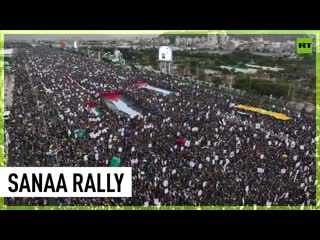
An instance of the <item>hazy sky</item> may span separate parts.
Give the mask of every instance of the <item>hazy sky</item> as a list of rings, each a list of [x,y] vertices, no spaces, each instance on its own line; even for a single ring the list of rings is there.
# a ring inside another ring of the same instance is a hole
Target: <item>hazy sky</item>
[[[142,36],[143,39],[156,37],[159,35],[149,34],[145,34],[141,35],[135,34],[129,34],[99,35],[79,35],[75,34],[65,35],[33,35],[29,34],[31,35],[7,35],[5,36],[5,40],[51,40],[55,41],[58,40],[114,40],[125,39],[132,40],[138,37],[139,38]]]
[[[143,35],[137,34],[109,34],[101,35],[103,34],[95,35],[74,34],[60,35],[55,34],[49,35],[39,35],[27,34],[25,35],[5,35],[5,40],[29,41],[32,40],[49,40],[54,41],[65,40],[69,41],[90,40],[118,40],[122,39],[127,40],[133,40],[139,38],[148,39],[157,37],[159,35],[151,34],[141,34]],[[295,40],[298,37],[305,37],[308,35],[283,34],[273,35],[275,34],[265,35],[259,35],[253,34],[247,35],[238,35],[229,35],[238,39],[247,40],[251,38],[262,37],[266,40],[277,41]]]

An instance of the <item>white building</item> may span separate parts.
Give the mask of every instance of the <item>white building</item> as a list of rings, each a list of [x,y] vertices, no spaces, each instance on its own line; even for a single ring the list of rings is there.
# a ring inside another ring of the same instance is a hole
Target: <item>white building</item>
[[[161,40],[161,44],[166,45],[168,45],[170,43],[170,39],[168,38],[164,38]]]
[[[225,44],[229,39],[229,36],[228,36],[225,34],[219,34],[219,44],[223,44],[221,45]]]
[[[271,43],[272,47],[276,48],[280,48],[281,44],[280,42],[273,42]]]
[[[204,36],[203,35],[200,39],[200,42],[204,44],[205,43],[207,42],[207,38]]]
[[[232,40],[231,41],[233,45],[235,49],[236,48],[240,45],[240,41],[238,41],[234,39]]]
[[[182,39],[181,37],[181,45],[185,46],[187,42],[187,40],[184,36]]]
[[[175,41],[175,45],[178,46],[181,44],[181,37],[180,36],[176,36]]]
[[[200,42],[200,38],[197,36],[192,39],[192,44],[196,44]]]
[[[207,42],[208,46],[216,46],[218,43],[218,38],[216,34],[208,34],[208,37]]]
[[[193,38],[189,37],[187,38],[186,39],[186,45],[188,46],[192,45],[192,39]]]

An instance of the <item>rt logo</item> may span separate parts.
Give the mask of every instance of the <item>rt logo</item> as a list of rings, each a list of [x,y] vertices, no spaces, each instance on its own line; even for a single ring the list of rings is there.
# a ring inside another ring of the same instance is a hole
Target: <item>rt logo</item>
[[[300,54],[312,54],[312,38],[297,38],[296,41],[297,53]]]

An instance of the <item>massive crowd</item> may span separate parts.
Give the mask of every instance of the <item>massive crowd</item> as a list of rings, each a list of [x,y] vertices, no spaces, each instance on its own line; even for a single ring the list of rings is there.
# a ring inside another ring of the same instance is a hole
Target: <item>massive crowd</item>
[[[133,191],[132,198],[63,198],[54,200],[54,204],[65,206],[76,205],[133,205],[137,206],[174,205],[315,205],[315,176],[316,170],[315,151],[316,141],[315,118],[291,112],[287,109],[281,110],[293,119],[285,121],[257,113],[240,111],[233,106],[237,104],[255,104],[250,102],[220,93],[208,88],[170,77],[121,66],[109,65],[75,54],[47,47],[19,49],[13,60],[15,83],[10,121],[6,123],[9,139],[8,165],[13,166],[109,166],[113,156],[120,156],[122,166],[129,166],[133,168]],[[143,113],[133,118],[118,115],[107,107],[100,94],[123,91],[126,98]],[[28,198],[24,199],[6,199],[8,204],[40,205],[51,204],[47,199]],[[170,95],[164,95],[159,92],[135,86],[134,83],[141,81],[160,88],[172,91]],[[102,109],[103,115],[96,116],[85,105],[89,102],[93,102]],[[95,137],[74,137],[77,129],[86,129],[87,133],[96,133]]]

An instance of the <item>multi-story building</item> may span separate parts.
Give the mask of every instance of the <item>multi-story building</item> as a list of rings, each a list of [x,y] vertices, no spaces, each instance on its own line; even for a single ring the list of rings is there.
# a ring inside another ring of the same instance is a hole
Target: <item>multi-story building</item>
[[[175,45],[178,46],[181,44],[181,38],[178,34],[178,36],[176,36],[175,41]]]
[[[217,35],[213,34],[208,34],[207,43],[207,45],[212,47],[216,47],[218,43],[218,39]]]
[[[190,37],[186,38],[186,44],[187,46],[191,46],[192,44],[192,39],[193,38]]]
[[[219,39],[218,43],[219,41],[219,44],[223,45],[229,40],[229,36],[225,34],[220,34],[217,36],[219,36],[218,40]]]
[[[196,44],[200,42],[200,38],[197,36],[193,38],[192,39],[192,44]]]

